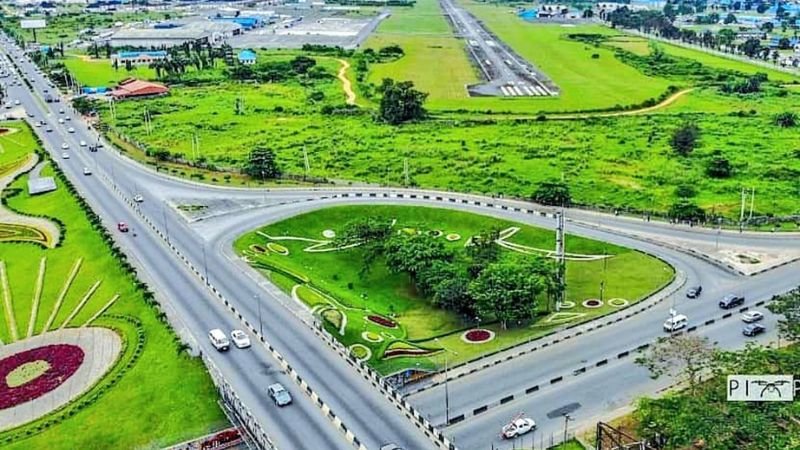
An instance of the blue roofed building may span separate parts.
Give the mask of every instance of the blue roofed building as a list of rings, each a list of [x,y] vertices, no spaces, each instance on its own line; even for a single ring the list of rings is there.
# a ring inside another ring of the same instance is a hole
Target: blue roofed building
[[[231,22],[239,24],[244,30],[251,30],[258,27],[262,26],[263,24],[261,19],[257,17],[245,17],[242,16],[238,17],[213,17],[212,20],[218,21]]]
[[[240,64],[247,65],[252,65],[256,63],[257,56],[254,51],[245,49],[238,53],[237,58]]]
[[[528,9],[518,12],[518,17],[522,18],[523,20],[530,21],[536,20],[538,17],[538,10],[536,9]]]

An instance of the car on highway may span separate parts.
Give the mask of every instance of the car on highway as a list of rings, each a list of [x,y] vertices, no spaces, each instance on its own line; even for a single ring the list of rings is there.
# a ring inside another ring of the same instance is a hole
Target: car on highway
[[[227,337],[223,331],[219,329],[211,329],[208,335],[210,341],[214,347],[219,351],[226,351],[230,348],[230,343]]]
[[[59,114],[64,114],[64,112],[65,112],[63,108],[60,108],[59,110]]]
[[[686,297],[692,299],[698,298],[701,295],[702,291],[702,286],[698,285],[691,287],[686,291]]]
[[[5,105],[6,110],[7,109],[11,109],[13,105],[12,104],[11,102],[7,102]]]
[[[65,122],[63,118],[59,118],[58,121],[59,124],[64,124]]]
[[[27,116],[30,118],[33,118],[35,116],[34,113],[30,112],[27,112]]]
[[[754,310],[752,311],[748,311],[742,314],[741,317],[742,321],[746,323],[752,323],[757,322],[763,319],[764,315],[758,311]]]
[[[46,132],[51,132],[53,131],[52,127],[50,127],[49,124],[46,128]]]
[[[251,342],[249,338],[246,333],[241,330],[236,329],[238,330],[234,330],[230,333],[231,339],[237,348],[246,348],[251,346]]]
[[[744,327],[742,331],[743,335],[750,337],[753,337],[766,331],[766,327],[758,323],[750,323]]]
[[[404,450],[404,449],[396,444],[392,443],[385,443],[378,449],[381,450]]]
[[[65,152],[62,153],[62,158],[65,159],[69,159],[70,157],[69,153]]]
[[[288,405],[292,403],[292,398],[288,391],[279,383],[271,384],[267,389],[269,395],[273,400],[277,406],[284,406]]]
[[[74,133],[75,131],[76,130],[72,127],[69,127],[67,131],[70,133]]]
[[[86,176],[88,176],[92,174],[91,168],[85,167],[83,169],[83,174]]]
[[[69,144],[65,142],[61,144],[61,148],[63,149],[67,149],[69,148]]]
[[[86,147],[87,145],[86,141],[82,140],[79,143],[80,147]]]
[[[21,104],[20,100],[14,100],[14,104],[16,105],[20,105]]]
[[[513,420],[513,421],[502,427],[502,436],[506,439],[513,439],[533,431],[536,427],[534,420],[530,418],[520,417]]]
[[[719,307],[723,309],[728,309],[736,307],[741,305],[744,303],[745,299],[743,295],[735,294],[727,294],[719,303]]]
[[[673,332],[681,329],[685,327],[688,323],[688,317],[682,314],[678,314],[671,317],[664,322],[663,327],[664,331],[669,332]]]
[[[119,222],[117,225],[117,229],[121,232],[126,233],[130,230],[129,229],[128,225],[124,222]]]
[[[133,199],[135,202],[140,203],[144,200],[142,195],[140,194],[136,194]]]
[[[41,127],[42,125],[42,123],[38,122],[36,122],[35,125],[35,127]]]

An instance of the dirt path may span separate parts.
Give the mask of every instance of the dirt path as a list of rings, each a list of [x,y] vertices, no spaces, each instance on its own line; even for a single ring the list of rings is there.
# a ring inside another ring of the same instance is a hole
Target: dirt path
[[[346,97],[346,103],[349,105],[356,105],[356,94],[352,89],[352,85],[350,81],[346,75],[347,70],[350,68],[350,64],[346,60],[342,59],[336,59],[340,62],[341,66],[337,74],[337,78],[342,82],[342,87],[345,93]]]
[[[677,92],[668,97],[661,102],[652,106],[639,109],[623,111],[590,113],[545,115],[548,120],[565,120],[582,119],[598,117],[607,117],[626,116],[643,114],[665,108],[673,103],[683,96],[695,90],[695,88],[688,88]]]

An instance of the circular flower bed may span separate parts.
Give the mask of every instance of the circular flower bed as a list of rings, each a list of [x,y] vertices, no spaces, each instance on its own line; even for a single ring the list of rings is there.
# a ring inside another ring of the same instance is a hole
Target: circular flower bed
[[[562,301],[560,305],[561,309],[570,309],[575,307],[576,306],[575,302],[571,301]]]
[[[493,331],[485,329],[473,329],[467,331],[463,333],[461,337],[462,341],[473,344],[483,343],[493,340],[495,335]]]
[[[629,305],[629,301],[627,299],[621,298],[613,298],[608,300],[608,305],[618,308],[624,307]]]
[[[17,353],[0,360],[0,410],[15,406],[37,398],[57,388],[75,373],[84,361],[84,352],[79,346],[67,344],[54,344],[39,347]]]
[[[460,240],[461,238],[462,237],[458,234],[454,233],[451,233],[446,235],[446,240],[451,242]]]
[[[289,250],[285,246],[275,243],[271,242],[266,244],[268,249],[271,251],[281,255],[285,256],[289,254]]]
[[[603,302],[598,299],[588,299],[581,303],[585,308],[589,308],[592,309],[599,308],[603,306]]]
[[[327,229],[322,232],[323,237],[327,238],[328,239],[332,239],[336,237],[336,235],[335,231],[330,229]]]
[[[366,319],[381,326],[388,328],[396,328],[398,323],[388,318],[382,316],[374,315],[368,315]]]
[[[368,331],[364,331],[361,335],[362,339],[369,342],[374,343],[378,343],[383,341],[383,337],[376,333]]]
[[[438,238],[444,235],[444,232],[440,230],[430,230],[428,233],[429,235],[433,237]]]
[[[372,354],[370,349],[362,344],[352,344],[349,349],[352,355],[357,359],[361,361],[365,361],[371,358]]]

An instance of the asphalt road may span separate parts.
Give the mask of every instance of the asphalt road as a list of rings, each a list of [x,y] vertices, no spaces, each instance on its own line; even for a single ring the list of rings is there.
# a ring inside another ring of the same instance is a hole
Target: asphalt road
[[[51,148],[70,141],[72,159],[59,161],[111,228],[121,219],[141,230],[138,237],[120,236],[121,241],[185,321],[187,329],[205,346],[205,332],[212,327],[232,328],[238,326],[228,312],[209,299],[207,291],[141,223],[97,177],[82,177],[80,169],[89,165],[112,176],[115,183],[130,196],[140,193],[146,198],[140,207],[196,266],[207,272],[212,283],[254,324],[261,315],[265,335],[369,448],[391,439],[413,450],[431,446],[421,433],[299,321],[297,305],[287,305],[287,297],[235,258],[229,245],[241,232],[313,209],[354,202],[435,205],[468,210],[551,228],[555,225],[550,218],[513,211],[513,207],[532,208],[529,204],[457,194],[374,188],[255,190],[206,186],[158,174],[109,150],[90,154],[76,148],[79,138],[92,142],[98,138],[81,124],[72,136],[56,125],[53,134],[41,133]],[[461,449],[506,448],[510,443],[498,441],[499,427],[520,410],[538,420],[540,436],[558,435],[564,424],[560,416],[548,418],[548,414],[572,403],[581,405],[570,414],[578,420],[571,427],[588,423],[625,405],[638,396],[655,394],[670,380],[653,381],[627,358],[574,376],[571,371],[662,336],[661,325],[672,307],[689,317],[691,327],[722,315],[715,301],[728,292],[743,292],[749,304],[800,285],[800,264],[796,263],[752,277],[738,276],[681,252],[577,223],[569,223],[568,232],[656,253],[686,275],[689,284],[702,284],[705,292],[699,300],[686,300],[680,295],[613,327],[605,327],[448,383],[451,403],[450,416],[469,414],[477,407],[545,382],[556,376],[565,376],[564,381],[498,406],[446,429]],[[339,435],[301,394],[294,392],[299,416],[289,416],[291,409],[277,411],[264,400],[263,389],[274,377],[292,390],[295,386],[282,374],[273,372],[276,362],[264,352],[256,348],[212,356],[254,410],[282,448],[344,448]],[[568,218],[631,231],[654,231],[669,239],[691,239],[723,245],[756,245],[766,248],[800,248],[798,235],[722,232],[647,222],[570,210]],[[169,205],[184,199],[216,199],[220,198],[261,201],[266,207],[235,211],[188,225]],[[734,317],[697,330],[724,346],[732,349],[742,345],[741,323]],[[443,385],[408,397],[435,423],[443,422]],[[12,93],[36,110],[37,119],[44,114],[44,103],[34,102],[25,89],[14,88]],[[327,198],[345,191],[363,193],[361,197]],[[765,322],[773,332],[775,317],[768,316]],[[297,423],[308,424],[308,430],[296,431]],[[769,333],[756,339],[761,342],[775,337]],[[453,202],[435,200],[436,196],[455,198]],[[472,205],[477,199],[485,206]],[[511,209],[497,208],[501,203]]]
[[[106,227],[115,232],[117,239],[137,265],[145,269],[144,277],[176,311],[194,339],[219,368],[280,449],[341,449],[352,448],[317,406],[281,371],[277,361],[261,346],[219,354],[211,348],[205,335],[211,328],[229,330],[243,326],[209,294],[204,286],[146,226],[99,175],[102,170],[116,183],[123,186],[127,169],[114,167],[113,155],[102,152],[91,153],[79,146],[79,141],[94,142],[97,138],[64,102],[47,104],[29,92],[25,84],[9,88],[8,98],[19,99],[27,111],[34,114],[33,120],[44,120],[54,128],[49,134],[42,128],[35,128],[51,155],[89,203],[103,219]],[[396,442],[409,448],[430,449],[433,445],[420,431],[308,329],[275,302],[269,301],[268,292],[260,301],[264,322],[264,334],[364,445],[374,449],[386,442]],[[209,258],[209,264],[220,277],[212,280],[226,297],[232,300],[252,323],[257,323],[257,306],[253,295],[261,290],[257,284],[215,258]],[[176,226],[171,233],[172,242],[199,265],[201,246],[195,234]],[[282,383],[295,398],[294,405],[281,409],[274,407],[265,394],[265,387],[277,381]],[[33,85],[45,89],[45,82],[29,62],[16,57],[23,70],[34,79]],[[140,208],[154,220],[164,216],[158,202],[145,201]],[[116,233],[116,223],[121,221],[130,224],[131,234]],[[150,198],[147,183],[144,179],[138,189]],[[69,114],[73,119],[61,126],[56,119]],[[83,176],[83,167],[95,168],[95,175]],[[62,143],[69,144],[69,150],[61,150]],[[70,155],[70,159],[62,159],[63,151]],[[76,129],[73,134],[66,131],[70,126]],[[66,109],[65,114],[59,114],[60,107]]]

